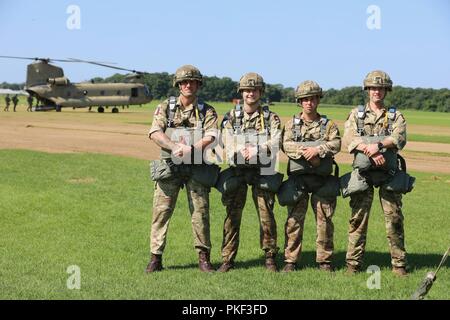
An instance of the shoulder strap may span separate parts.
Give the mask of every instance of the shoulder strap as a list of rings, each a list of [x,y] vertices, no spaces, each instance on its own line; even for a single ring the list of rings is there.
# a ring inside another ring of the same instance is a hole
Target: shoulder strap
[[[301,128],[303,124],[303,120],[299,117],[296,115],[294,115],[293,118],[293,124],[292,129],[294,140],[294,141],[298,142],[302,140],[301,129]]]
[[[203,102],[204,101],[199,101],[198,104],[199,116],[202,126],[203,127],[206,116],[206,114],[207,108]]]
[[[391,106],[388,110],[388,133],[390,136],[393,130],[393,124],[396,118],[396,108],[395,106]]]
[[[235,113],[233,119],[233,129],[235,133],[241,131],[242,126],[243,112],[240,103],[238,102],[235,106]]]
[[[264,121],[264,130],[269,136],[270,134],[270,110],[268,105],[264,105],[262,108],[263,115]]]
[[[167,127],[172,127],[173,125],[173,121],[177,107],[176,102],[176,97],[172,96],[169,99],[169,107],[167,111],[168,111],[168,123]]]
[[[365,106],[363,105],[358,105],[357,120],[357,130],[359,135],[362,136],[364,135],[364,120],[366,116]]]
[[[320,140],[323,140],[325,136],[326,132],[327,125],[329,121],[329,120],[326,115],[321,115],[320,122],[321,122],[320,135]]]
[[[231,119],[231,112],[227,112],[224,116],[221,123],[221,128],[225,128],[226,123]]]

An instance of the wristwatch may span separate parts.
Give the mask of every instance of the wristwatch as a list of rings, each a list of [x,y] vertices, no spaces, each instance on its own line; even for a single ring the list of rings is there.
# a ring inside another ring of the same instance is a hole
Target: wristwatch
[[[383,143],[382,142],[378,142],[377,147],[378,145],[378,149],[379,151],[383,149],[384,147]]]

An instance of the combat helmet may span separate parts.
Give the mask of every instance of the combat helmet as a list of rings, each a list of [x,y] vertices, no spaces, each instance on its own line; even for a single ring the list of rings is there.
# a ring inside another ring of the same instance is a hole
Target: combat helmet
[[[295,97],[297,102],[301,99],[307,97],[316,96],[323,97],[322,89],[319,85],[319,84],[314,81],[308,80],[306,80],[298,85],[295,91]]]
[[[176,70],[173,80],[173,86],[177,88],[177,85],[183,81],[190,80],[194,80],[199,81],[200,84],[204,83],[203,82],[203,77],[199,69],[192,65],[184,65],[182,66]]]
[[[370,87],[382,87],[388,89],[386,90],[391,92],[393,83],[391,79],[388,74],[380,70],[374,70],[376,71],[369,72],[366,76],[363,83],[363,89],[366,90]]]
[[[256,73],[250,72],[251,73],[247,73],[240,78],[239,83],[237,90],[238,93],[246,89],[252,89],[252,90],[256,89],[260,89],[262,94],[264,92],[265,88],[265,83],[263,79],[260,75]]]

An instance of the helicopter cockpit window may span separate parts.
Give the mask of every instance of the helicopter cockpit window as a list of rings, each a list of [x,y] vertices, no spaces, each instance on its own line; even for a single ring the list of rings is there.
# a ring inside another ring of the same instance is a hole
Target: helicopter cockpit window
[[[138,88],[132,88],[131,91],[131,97],[138,97]]]

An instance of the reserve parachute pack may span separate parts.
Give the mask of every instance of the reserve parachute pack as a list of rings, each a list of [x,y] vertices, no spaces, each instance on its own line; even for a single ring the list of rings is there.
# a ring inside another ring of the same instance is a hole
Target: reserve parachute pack
[[[320,165],[317,167],[312,166],[303,156],[299,159],[289,159],[288,164],[288,174],[316,174],[322,176],[327,176],[332,174],[333,158],[330,157],[320,158]],[[299,146],[310,147],[316,147],[321,145],[325,143],[324,139],[329,121],[325,115],[321,115],[320,122],[321,123],[320,130],[320,136],[319,140],[311,141],[305,141],[301,133],[301,128],[303,124],[303,121],[300,117],[296,116],[293,117],[293,125],[292,130],[295,142],[299,143]]]
[[[371,185],[377,187],[383,186],[387,190],[405,194],[413,189],[415,182],[415,178],[406,173],[406,161],[396,152],[391,148],[380,151],[385,159],[385,164],[381,167],[376,167],[375,162],[359,150],[354,154],[354,160],[352,165],[353,171],[344,175],[340,179],[341,191],[344,198],[356,193],[366,191]],[[366,116],[365,106],[358,106],[357,121],[357,131],[364,144],[372,144],[380,142],[393,133],[393,125],[396,115],[396,107],[389,108],[386,114],[384,122],[385,131],[383,135],[366,135],[364,128],[364,120]]]
[[[312,193],[326,199],[333,199],[340,195],[339,170],[337,163],[332,160],[335,166],[334,175],[323,176],[316,174],[293,174],[289,175],[287,180],[283,182],[277,193],[278,201],[281,206],[294,206],[305,193]]]
[[[217,182],[215,186],[218,191],[225,195],[235,192],[240,187],[245,184],[250,185],[269,192],[276,193],[279,189],[282,183],[284,175],[277,172],[271,175],[261,175],[261,168],[252,167],[248,168],[230,166],[226,169],[220,172]]]
[[[156,182],[165,180],[177,177],[182,179],[184,182],[191,179],[204,186],[210,188],[215,186],[219,177],[220,169],[219,165],[213,164],[209,165],[203,164],[185,165],[187,164],[176,165],[170,160],[166,160],[154,160],[150,162],[150,171],[151,179]]]

